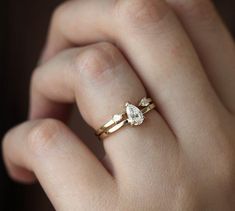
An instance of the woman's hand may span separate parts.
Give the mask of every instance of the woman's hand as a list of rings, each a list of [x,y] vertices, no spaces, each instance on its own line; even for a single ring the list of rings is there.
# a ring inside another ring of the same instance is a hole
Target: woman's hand
[[[35,179],[34,173],[57,210],[232,210],[235,205],[235,174],[234,170],[235,156],[235,98],[233,92],[235,88],[235,52],[234,43],[210,3],[204,0],[167,0],[167,2],[159,0],[133,0],[97,1],[87,0],[67,2],[55,12],[41,66],[33,73],[31,91],[31,120],[11,130],[4,138],[4,157],[10,174],[14,179],[25,182],[30,182]],[[65,119],[67,113],[65,103],[76,103],[86,122],[95,129],[99,127],[121,110],[124,103],[129,101],[135,104],[148,93],[156,103],[157,109],[147,114],[145,122],[139,127],[125,127],[106,139],[104,145],[110,169],[106,168],[87,148],[80,139],[76,136],[61,122],[57,120],[43,118]],[[76,44],[87,46],[71,48]],[[175,16],[175,11],[180,20]]]

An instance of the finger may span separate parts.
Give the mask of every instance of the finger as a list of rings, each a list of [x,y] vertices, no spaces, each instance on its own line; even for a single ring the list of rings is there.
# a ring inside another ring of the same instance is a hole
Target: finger
[[[72,43],[84,44],[101,40],[108,40],[117,44],[125,54],[134,68],[136,70],[154,99],[158,104],[159,109],[177,136],[181,137],[190,135],[194,132],[194,128],[198,128],[204,130],[205,126],[213,122],[218,122],[218,115],[225,111],[205,75],[199,60],[185,32],[176,17],[164,1],[158,0],[151,0],[147,2],[143,0],[120,1],[104,1],[101,5],[100,2],[90,0],[85,2],[77,1],[70,2],[59,8],[55,14],[51,28],[45,55],[49,57]],[[188,140],[185,144],[191,144]]]
[[[12,162],[7,158],[9,157],[4,157],[4,161],[7,168],[8,173],[13,180],[17,182],[28,184],[31,184],[37,181],[35,174],[32,171],[24,169],[24,168],[14,165],[12,165]]]
[[[235,64],[235,49],[234,42],[231,36],[215,9],[211,1],[205,0],[166,0],[175,10],[183,23],[193,42],[195,47],[197,50],[209,77],[210,81],[211,81],[220,97],[230,111],[235,112],[235,101],[234,94],[233,90],[235,90],[235,74],[234,70]]]
[[[110,120],[114,114],[122,112],[127,101],[136,104],[147,94],[141,82],[118,50],[113,45],[106,43],[100,43],[81,49],[73,49],[62,53],[47,64],[43,66],[35,72],[32,88],[32,95],[37,99],[38,93],[46,99],[63,102],[69,99],[75,99],[82,115],[89,125],[95,129],[97,129]],[[139,127],[128,127],[122,128],[104,141],[105,150],[109,158],[115,176],[122,176],[126,179],[129,173],[137,174],[136,165],[138,162],[140,174],[143,174],[143,169],[147,170],[152,163],[156,163],[159,167],[165,165],[167,154],[174,154],[176,143],[173,135],[165,122],[157,112],[153,110],[146,115],[146,121]],[[59,90],[60,95],[54,91]],[[34,104],[35,108],[38,105]]]
[[[25,123],[13,129],[5,136],[3,144],[4,157],[8,168],[13,178],[21,179],[22,178],[17,178],[20,170],[25,169],[34,172],[56,209],[57,210],[83,210],[87,209],[87,206],[97,206],[97,209],[102,207],[103,204],[98,202],[103,197],[112,200],[111,198],[115,193],[114,184],[112,178],[103,167],[101,164],[73,133],[61,123],[55,120],[49,119],[45,120],[40,120]],[[112,194],[108,193],[112,187]],[[90,211],[94,209],[94,207],[90,207]]]

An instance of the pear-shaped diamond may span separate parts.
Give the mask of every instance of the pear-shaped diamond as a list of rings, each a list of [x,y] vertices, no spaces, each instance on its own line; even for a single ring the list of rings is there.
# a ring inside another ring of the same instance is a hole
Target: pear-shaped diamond
[[[132,125],[140,125],[142,124],[144,120],[144,116],[140,109],[137,107],[131,104],[127,103],[126,106],[126,111],[128,119],[128,122]]]

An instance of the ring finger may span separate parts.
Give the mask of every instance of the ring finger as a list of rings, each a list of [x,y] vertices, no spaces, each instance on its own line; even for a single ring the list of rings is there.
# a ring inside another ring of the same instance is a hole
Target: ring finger
[[[113,45],[106,43],[100,43],[98,44],[78,49],[72,49],[61,53],[53,59],[35,71],[32,82],[32,107],[37,108],[37,102],[41,102],[40,108],[48,108],[47,104],[57,103],[69,103],[76,102],[84,119],[95,129],[97,129],[111,118],[113,114],[121,112],[126,101],[137,104],[141,98],[147,95],[143,85],[122,55]],[[176,144],[173,134],[163,119],[155,109],[146,115],[146,121],[139,127],[124,127],[104,141],[105,150],[110,160],[115,175],[119,172],[127,178],[127,174],[131,171],[135,174],[140,175],[154,162],[160,168],[165,166],[167,161],[167,155],[172,157]],[[138,173],[136,167],[137,163],[141,165]]]

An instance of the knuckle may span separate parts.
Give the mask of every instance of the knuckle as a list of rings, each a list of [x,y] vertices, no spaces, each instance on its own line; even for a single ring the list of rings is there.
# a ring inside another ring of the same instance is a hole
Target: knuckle
[[[105,43],[100,43],[93,46],[89,48],[82,52],[82,54],[77,56],[75,60],[76,66],[80,66],[79,67],[75,69],[79,69],[82,71],[86,71],[92,78],[96,78],[101,75],[108,70],[113,70],[120,62],[121,55],[116,47],[115,47],[111,44],[107,43],[103,42]]]
[[[160,0],[148,0],[150,1],[142,0],[129,0],[127,1],[123,0],[119,0],[116,5],[115,10],[115,14],[117,14],[119,21],[120,19],[123,25],[123,23],[128,25],[128,27],[141,28],[145,28],[149,26],[152,26],[159,22],[169,11],[169,9],[166,5],[164,1]]]
[[[28,136],[28,144],[30,151],[32,151],[34,153],[40,153],[47,149],[53,144],[55,144],[56,137],[60,134],[63,127],[62,123],[57,120],[51,119],[47,119],[36,123],[29,133]]]

